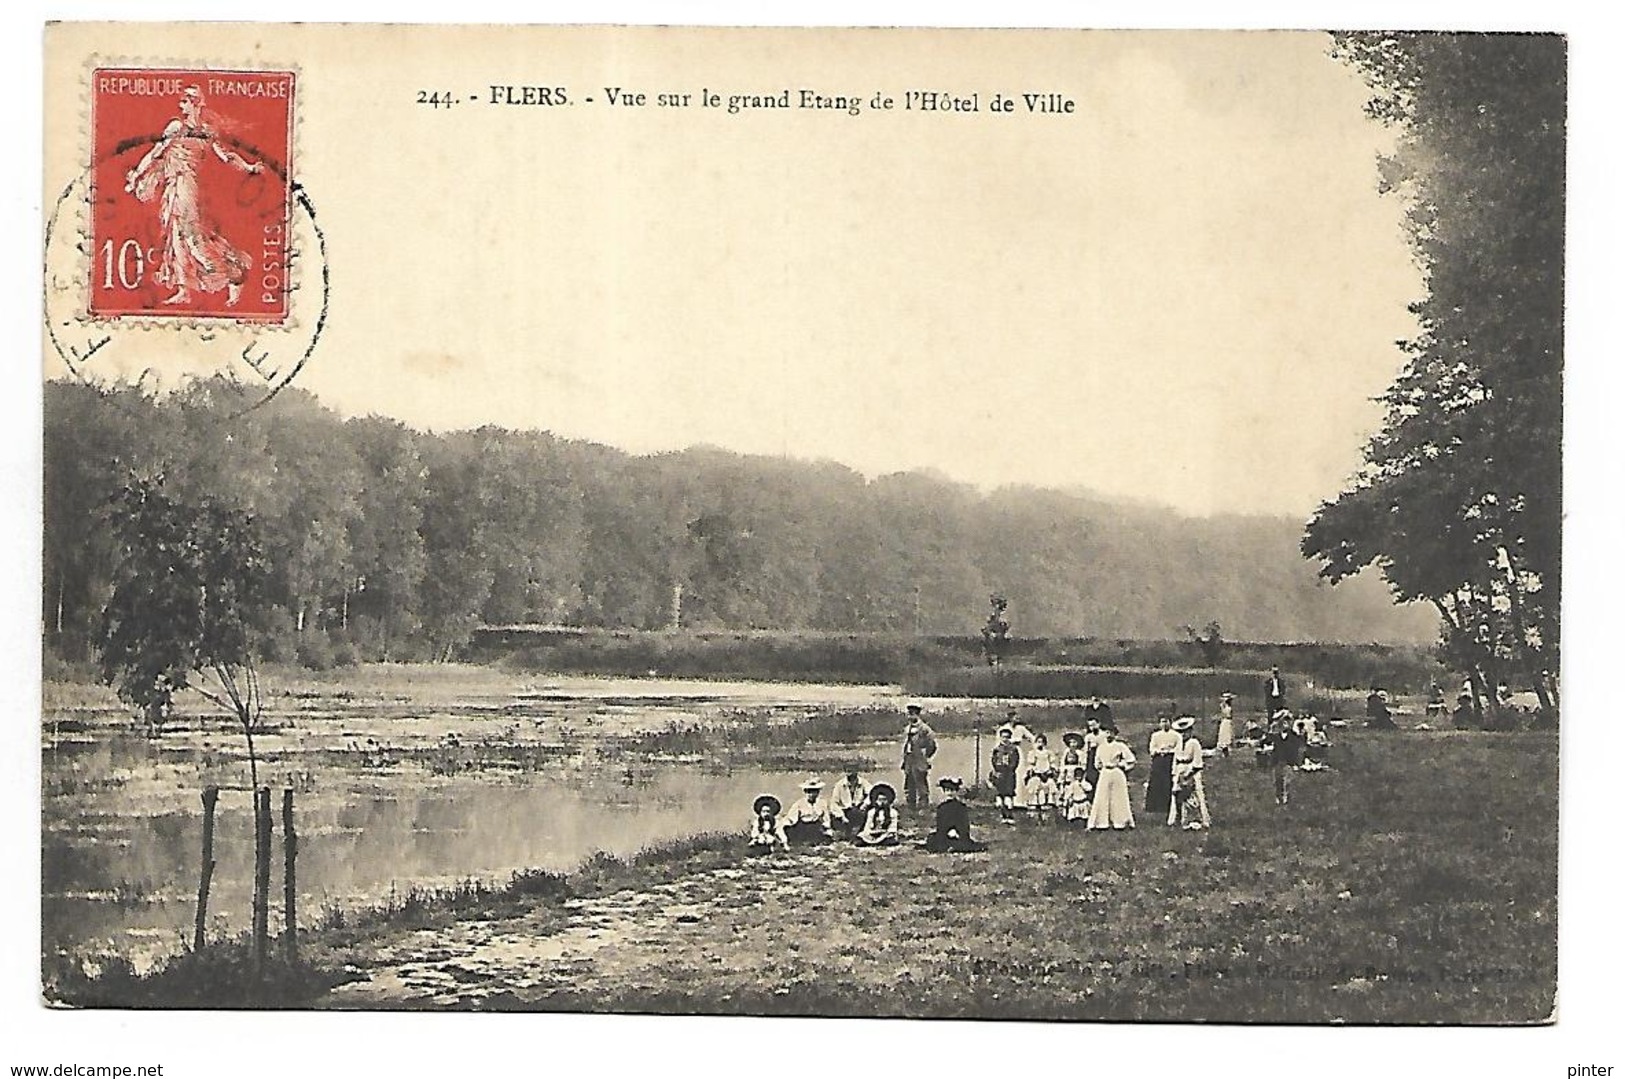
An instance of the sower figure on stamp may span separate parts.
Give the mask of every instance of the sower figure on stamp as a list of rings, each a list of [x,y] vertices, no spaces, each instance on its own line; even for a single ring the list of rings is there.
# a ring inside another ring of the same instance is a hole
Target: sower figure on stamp
[[[206,114],[200,88],[192,85],[184,90],[178,104],[181,116],[168,122],[161,137],[126,175],[125,190],[143,202],[157,201],[161,249],[155,280],[176,290],[164,303],[171,306],[191,302],[193,290],[211,293],[227,290],[227,306],[236,306],[252,259],[218,231],[203,209],[199,177],[206,149],[224,163],[244,173],[255,174],[264,170],[260,163],[248,161],[222,144],[216,118]]]
[[[921,718],[922,706],[910,703],[907,707],[909,718],[903,737],[901,768],[904,774],[905,796],[910,809],[930,807],[929,776],[931,760],[937,749],[934,734]]]

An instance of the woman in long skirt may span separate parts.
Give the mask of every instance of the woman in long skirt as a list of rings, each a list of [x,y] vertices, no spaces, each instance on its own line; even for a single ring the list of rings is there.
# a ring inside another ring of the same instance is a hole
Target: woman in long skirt
[[[1222,693],[1219,711],[1219,719],[1215,747],[1221,756],[1228,756],[1235,738],[1234,703],[1234,693]]]
[[[1134,827],[1126,773],[1136,763],[1130,747],[1116,734],[1108,732],[1096,753],[1096,762],[1099,769],[1099,780],[1094,792],[1088,824],[1091,830],[1122,830]]]
[[[1171,729],[1171,718],[1165,714],[1158,718],[1158,729],[1152,732],[1149,739],[1150,769],[1145,789],[1144,810],[1153,821],[1168,816],[1172,796],[1174,756],[1180,742],[1180,736]]]

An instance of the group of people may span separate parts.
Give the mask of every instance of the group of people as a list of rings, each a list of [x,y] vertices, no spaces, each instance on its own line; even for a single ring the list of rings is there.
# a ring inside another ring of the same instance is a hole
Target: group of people
[[[1128,777],[1139,761],[1110,717],[1087,717],[1084,732],[1068,731],[1062,737],[1063,750],[1058,757],[1050,750],[1046,735],[1032,733],[1013,713],[1000,729],[990,760],[990,778],[1002,822],[1014,824],[1021,801],[1041,823],[1049,817],[1093,830],[1123,830],[1135,827]],[[1165,712],[1148,740],[1149,774],[1144,786],[1144,810],[1149,817],[1196,831],[1211,826],[1202,779],[1206,750],[1194,731],[1196,720],[1186,715],[1176,719]]]
[[[1121,831],[1136,827],[1129,777],[1140,762],[1115,723],[1109,704],[1092,697],[1083,708],[1083,730],[1064,732],[1060,751],[1051,750],[1047,736],[1031,730],[1011,709],[991,753],[989,779],[1001,822],[1015,824],[1020,811],[1029,811],[1040,823],[1050,819],[1092,831]],[[1197,720],[1172,704],[1160,713],[1146,745],[1148,764],[1141,805],[1147,818],[1198,832],[1213,826],[1202,777],[1209,757],[1227,757],[1238,743],[1253,745],[1259,763],[1273,770],[1276,804],[1288,803],[1290,772],[1324,768],[1330,741],[1313,715],[1294,716],[1285,706],[1285,686],[1278,670],[1272,670],[1264,698],[1275,707],[1268,722],[1251,721],[1238,737],[1234,693],[1221,694],[1213,748],[1207,748],[1196,732]],[[826,798],[823,780],[811,776],[788,808],[774,795],[756,797],[748,848],[753,855],[844,840],[868,848],[900,845],[898,791],[889,783],[870,784],[852,767]],[[931,807],[931,770],[938,743],[918,704],[910,704],[901,742],[901,768],[906,806],[911,812]],[[942,792],[933,827],[919,846],[938,852],[977,852],[988,847],[972,837],[962,778],[945,775],[934,785]]]
[[[761,855],[800,846],[826,845],[843,839],[864,847],[887,847],[900,845],[895,789],[885,782],[867,786],[857,769],[849,769],[828,800],[823,797],[824,783],[812,776],[802,784],[802,796],[786,809],[778,798],[766,793],[755,798],[747,853]],[[972,839],[968,807],[961,799],[963,783],[958,777],[946,776],[937,781],[943,797],[936,809],[935,826],[919,846],[931,852],[973,853],[987,850],[987,845]]]

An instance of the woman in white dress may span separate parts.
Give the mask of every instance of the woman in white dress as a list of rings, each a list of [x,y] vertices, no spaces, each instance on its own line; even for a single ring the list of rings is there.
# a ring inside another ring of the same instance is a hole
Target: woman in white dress
[[[1235,734],[1234,719],[1234,694],[1227,692],[1222,694],[1219,709],[1219,720],[1215,748],[1223,756],[1228,756],[1233,743]]]
[[[1174,800],[1169,812],[1168,823],[1192,830],[1199,830],[1209,827],[1210,823],[1202,781],[1203,749],[1201,742],[1194,734],[1195,718],[1183,716],[1173,724],[1173,730],[1181,737],[1181,743],[1174,756]]]
[[[1133,828],[1134,824],[1126,773],[1135,763],[1134,755],[1128,745],[1114,732],[1107,732],[1096,754],[1096,763],[1099,768],[1099,778],[1094,791],[1088,825],[1091,830],[1123,830]]]

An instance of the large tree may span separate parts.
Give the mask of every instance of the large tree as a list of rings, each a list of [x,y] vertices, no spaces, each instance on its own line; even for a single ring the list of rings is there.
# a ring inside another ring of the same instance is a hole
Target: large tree
[[[1373,88],[1369,114],[1397,130],[1397,150],[1381,162],[1381,189],[1405,200],[1409,240],[1425,275],[1426,294],[1413,305],[1420,332],[1400,345],[1404,366],[1384,397],[1385,424],[1366,446],[1364,469],[1347,491],[1321,507],[1308,526],[1302,547],[1334,584],[1376,563],[1399,598],[1429,600],[1440,613],[1447,654],[1466,665],[1477,690],[1517,670],[1548,711],[1555,707],[1561,546],[1561,411],[1566,43],[1552,35],[1362,33],[1337,36],[1333,54],[1354,65]]]
[[[103,679],[117,688],[118,697],[140,709],[152,722],[162,719],[175,692],[191,688],[227,711],[240,725],[247,743],[253,784],[258,785],[253,735],[264,711],[259,678],[251,646],[250,619],[264,601],[268,566],[253,517],[209,499],[191,504],[168,497],[160,479],[132,478],[115,491],[107,512],[118,554],[115,584],[103,614],[99,645]]]

